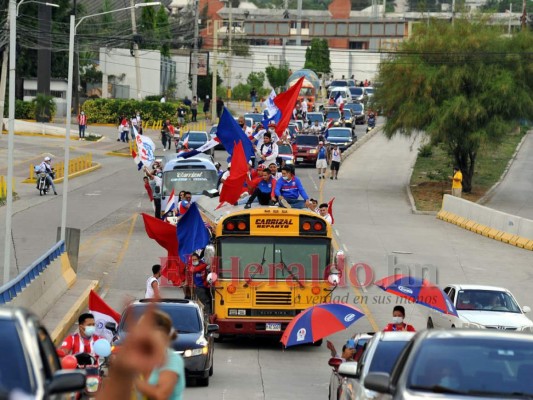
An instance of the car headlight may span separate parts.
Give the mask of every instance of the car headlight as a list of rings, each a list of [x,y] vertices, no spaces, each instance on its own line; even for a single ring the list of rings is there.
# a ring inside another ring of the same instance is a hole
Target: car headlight
[[[184,351],[183,356],[185,358],[187,358],[195,356],[204,355],[208,354],[208,346],[204,346],[199,348],[193,349],[188,349]]]
[[[317,152],[317,150],[316,149],[312,149],[308,152],[311,154],[316,154]]]

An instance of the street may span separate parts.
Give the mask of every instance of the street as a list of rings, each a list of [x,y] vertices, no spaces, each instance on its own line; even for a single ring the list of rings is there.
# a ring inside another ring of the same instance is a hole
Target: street
[[[371,267],[372,276],[359,276],[366,286],[338,288],[333,294],[344,301],[357,305],[366,315],[349,329],[329,338],[339,348],[352,333],[380,330],[389,322],[396,301],[369,283],[399,271],[421,272],[423,268],[433,281],[443,286],[449,283],[477,283],[507,287],[514,293],[521,305],[533,305],[533,295],[529,287],[531,260],[530,252],[474,234],[438,220],[433,215],[412,215],[406,192],[411,167],[416,157],[418,141],[397,136],[390,141],[379,133],[342,163],[338,181],[319,180],[313,167],[298,167],[297,172],[310,196],[326,202],[334,196],[335,235],[338,248],[346,251],[350,265],[361,262]],[[102,143],[74,142],[72,151],[82,153],[92,150],[95,161],[102,164],[102,169],[72,180],[69,196],[68,226],[82,229],[78,279],[101,279],[101,296],[119,312],[131,298],[142,298],[151,266],[167,253],[146,235],[139,212],[153,213],[142,183],[142,176],[130,158],[112,157],[105,154],[115,141],[112,131]],[[271,339],[235,339],[216,344],[214,370],[209,387],[187,387],[184,399],[288,399],[326,399],[331,368],[327,364],[329,353],[326,347],[302,346],[283,350],[280,343]],[[16,251],[14,255],[19,271],[33,261],[55,242],[55,231],[60,222],[61,195],[40,198],[31,184],[20,191],[21,199],[15,202],[13,239]],[[16,137],[17,161],[17,177],[24,177],[28,158],[36,159],[44,152],[61,154],[62,142],[55,139]],[[406,321],[420,330],[426,326],[426,313],[417,306],[407,305]],[[182,296],[182,289],[164,288],[164,296]],[[217,151],[216,159],[226,159],[226,152]],[[362,134],[367,126],[358,126],[357,130]],[[531,146],[523,146],[522,152],[530,151]],[[5,153],[5,141],[0,144]]]

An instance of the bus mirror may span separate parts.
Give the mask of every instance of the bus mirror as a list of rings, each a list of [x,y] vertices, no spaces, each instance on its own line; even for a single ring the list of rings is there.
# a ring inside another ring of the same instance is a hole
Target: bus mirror
[[[215,284],[218,279],[218,275],[216,273],[212,272],[207,275],[207,282],[211,285]]]
[[[211,265],[212,260],[215,254],[215,249],[213,245],[208,245],[205,247],[204,254],[204,261],[209,265]]]
[[[341,250],[340,250],[336,252],[335,257],[335,264],[336,264],[338,269],[342,269],[344,267],[345,255],[343,251]]]
[[[333,273],[328,276],[328,281],[331,285],[336,286],[337,286],[340,280],[339,276],[337,273]]]

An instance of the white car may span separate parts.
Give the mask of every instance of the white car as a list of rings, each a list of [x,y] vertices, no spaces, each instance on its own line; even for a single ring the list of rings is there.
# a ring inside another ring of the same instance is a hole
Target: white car
[[[489,286],[475,285],[453,284],[446,287],[444,291],[457,309],[458,317],[441,313],[433,310],[428,313],[427,328],[479,328],[533,332],[533,322],[524,315],[532,310],[528,306],[520,307],[511,292],[504,288]]]

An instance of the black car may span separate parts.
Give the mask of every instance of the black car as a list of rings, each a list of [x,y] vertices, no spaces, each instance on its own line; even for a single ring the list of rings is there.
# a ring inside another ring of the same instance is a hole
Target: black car
[[[85,372],[80,370],[70,371],[62,371],[55,347],[47,331],[33,314],[21,308],[12,308],[1,306],[0,311],[0,353],[2,357],[0,364],[0,399],[13,398],[9,396],[16,390],[25,394],[30,398],[39,399],[59,399],[61,394],[80,391],[85,388]]]
[[[171,345],[174,351],[181,355],[184,359],[186,379],[195,378],[197,383],[201,386],[208,386],[210,377],[213,373],[214,343],[213,333],[219,330],[217,324],[208,324],[199,305],[194,301],[182,299],[162,299],[157,302],[158,309],[168,314],[173,322],[173,326],[178,334],[177,339],[173,341]],[[118,346],[128,331],[128,321],[136,321],[145,311],[151,300],[139,300],[129,305],[123,312],[115,337],[114,341]],[[130,318],[132,312],[134,318]]]
[[[351,110],[353,116],[354,116],[356,124],[365,124],[366,122],[365,108],[363,104],[357,103],[347,103],[349,104],[345,104],[344,109],[348,109]]]

